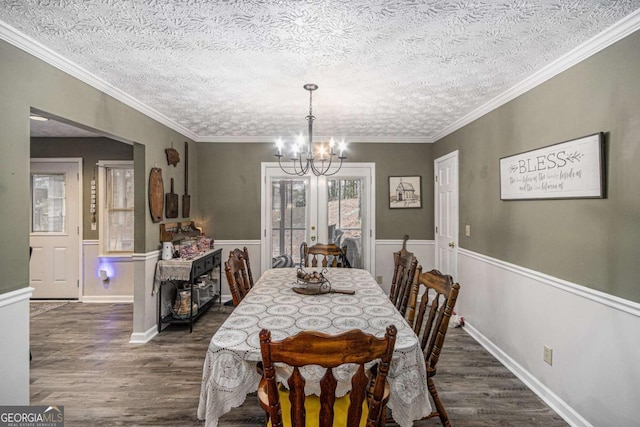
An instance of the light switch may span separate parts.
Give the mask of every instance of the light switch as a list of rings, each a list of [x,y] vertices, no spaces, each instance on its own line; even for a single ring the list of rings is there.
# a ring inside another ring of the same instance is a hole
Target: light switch
[[[465,228],[465,235],[468,237],[470,237],[471,233],[470,229],[470,225],[466,225]]]

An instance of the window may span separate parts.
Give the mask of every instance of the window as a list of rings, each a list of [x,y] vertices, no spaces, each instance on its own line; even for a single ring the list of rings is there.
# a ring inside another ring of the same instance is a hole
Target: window
[[[300,263],[300,244],[305,241],[306,223],[306,211],[307,207],[306,200],[307,195],[306,188],[306,181],[303,179],[277,179],[272,182],[272,227],[271,231],[273,248],[272,252],[273,256],[287,254],[291,256],[295,263]]]
[[[65,194],[65,174],[32,174],[31,178],[32,198],[32,232],[56,232],[61,233],[65,232],[66,217]]]
[[[134,174],[132,161],[101,161],[97,164],[100,168],[99,194],[101,203],[99,207],[100,217],[100,236],[101,250],[103,254],[111,254],[127,252],[131,253],[134,249]]]
[[[363,178],[328,179],[328,212],[329,242],[334,243],[341,247],[347,245],[347,256],[353,268],[362,268],[362,253],[363,213],[362,209],[363,199],[362,190]]]

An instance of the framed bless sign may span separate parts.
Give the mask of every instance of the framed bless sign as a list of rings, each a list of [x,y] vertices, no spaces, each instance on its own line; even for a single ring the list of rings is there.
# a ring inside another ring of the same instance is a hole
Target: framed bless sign
[[[500,159],[500,188],[502,200],[551,199],[590,198],[604,198],[603,133],[598,133]]]

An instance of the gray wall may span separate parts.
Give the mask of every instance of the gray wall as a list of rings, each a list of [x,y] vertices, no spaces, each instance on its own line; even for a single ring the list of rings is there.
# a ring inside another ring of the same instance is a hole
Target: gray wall
[[[198,201],[202,215],[200,222],[204,225],[206,233],[220,240],[259,240],[261,215],[260,198],[261,162],[275,162],[274,145],[261,143],[251,144],[200,143],[197,157],[198,171],[197,179],[201,188]],[[354,143],[349,146],[348,162],[374,162],[376,167],[376,239],[402,239],[403,235],[408,233],[412,239],[433,239],[433,161],[431,144],[376,144]],[[422,175],[423,207],[419,209],[388,209],[388,177],[392,175]]]
[[[628,37],[450,135],[435,143],[434,154],[436,158],[456,149],[460,150],[460,231],[467,224],[471,225],[472,237],[459,237],[461,247],[640,303],[640,263],[637,258],[640,253],[640,145],[640,31]],[[608,193],[607,199],[544,200],[538,201],[501,201],[499,191],[499,158],[587,135],[602,131],[606,133],[606,170]]]
[[[31,158],[79,157],[83,158],[83,194],[82,207],[83,239],[92,239],[96,241],[99,237],[98,233],[99,223],[96,230],[91,230],[91,216],[90,212],[91,192],[90,183],[92,179],[98,182],[98,170],[96,164],[99,160],[133,160],[133,146],[106,138],[31,138]],[[95,208],[100,209],[99,200]],[[96,221],[99,221],[98,214],[96,210]]]
[[[0,129],[0,145],[3,155],[0,171],[0,199],[11,202],[0,203],[0,215],[3,219],[0,228],[3,238],[11,245],[4,245],[0,251],[0,293],[28,287],[29,207],[30,109],[33,108],[87,127],[98,130],[119,140],[138,143],[138,149],[133,149],[137,172],[141,166],[145,171],[136,175],[136,253],[158,249],[158,225],[151,222],[146,201],[146,191],[149,169],[156,164],[163,169],[164,179],[175,176],[177,188],[183,188],[183,169],[168,170],[164,150],[174,143],[177,148],[185,141],[185,137],[137,111],[0,39]],[[190,193],[195,197],[197,193],[197,183],[190,187]],[[194,147],[192,154],[193,158],[197,157],[197,145],[193,143]],[[192,173],[195,178],[195,164]]]

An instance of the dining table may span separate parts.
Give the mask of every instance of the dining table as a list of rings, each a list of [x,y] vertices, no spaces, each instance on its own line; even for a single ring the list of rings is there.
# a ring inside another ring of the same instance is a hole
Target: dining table
[[[305,330],[312,330],[333,334],[356,328],[379,337],[384,336],[387,325],[394,324],[398,331],[388,378],[390,393],[388,404],[392,411],[394,420],[402,427],[408,427],[431,412],[423,352],[415,333],[370,273],[364,269],[347,268],[307,269],[311,272],[322,272],[330,292],[307,295],[299,293],[302,284],[297,281],[297,268],[273,268],[266,271],[211,338],[205,357],[197,416],[201,420],[205,420],[205,427],[216,427],[221,416],[242,405],[250,393],[257,391],[261,376],[256,368],[261,359],[259,333],[264,328],[269,329],[273,340],[279,340]],[[319,380],[322,375],[321,368],[314,371],[310,366],[305,390],[306,394],[319,394]],[[337,396],[347,394],[350,386],[347,374],[343,379],[338,375]],[[349,294],[338,291],[354,291]]]

